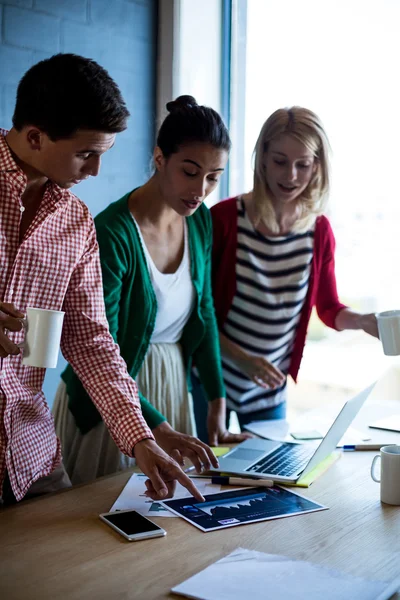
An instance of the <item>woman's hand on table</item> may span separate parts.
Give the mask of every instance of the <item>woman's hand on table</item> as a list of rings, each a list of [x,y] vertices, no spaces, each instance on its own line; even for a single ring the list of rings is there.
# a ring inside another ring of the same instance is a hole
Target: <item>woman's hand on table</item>
[[[185,434],[180,433],[175,430],[165,421],[152,431],[158,445],[174,459],[179,465],[184,466],[184,458],[190,459],[198,474],[205,470],[209,470],[212,466],[216,468],[219,466],[218,460],[213,453],[209,446],[195,437]]]
[[[246,439],[253,437],[250,433],[244,433],[236,434],[229,432],[226,428],[226,403],[225,398],[218,398],[208,403],[207,429],[208,429],[209,442],[211,446],[218,446],[219,444],[230,443],[238,443],[243,441]]]

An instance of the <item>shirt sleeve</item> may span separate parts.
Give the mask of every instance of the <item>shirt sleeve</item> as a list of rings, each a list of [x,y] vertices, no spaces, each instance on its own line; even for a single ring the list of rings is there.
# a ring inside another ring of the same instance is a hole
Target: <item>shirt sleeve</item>
[[[223,201],[211,207],[210,212],[212,219],[213,242],[212,247],[212,269],[211,274],[212,290],[216,317],[219,330],[222,331],[228,313],[236,291],[236,281],[235,262],[237,238],[237,222],[236,197]]]
[[[101,415],[119,449],[126,455],[132,456],[135,444],[144,439],[153,439],[152,433],[146,424],[141,411],[138,393],[136,384],[127,372],[126,365],[120,354],[118,345],[114,341],[110,333],[104,309],[103,290],[99,252],[94,223],[91,221],[85,250],[72,275],[65,298],[63,309],[65,313],[61,347],[63,355],[72,366]]]
[[[347,306],[341,303],[338,296],[335,272],[335,239],[332,229],[328,220],[323,216],[324,230],[321,234],[323,239],[322,242],[322,252],[323,252],[321,264],[319,281],[317,289],[316,304],[317,313],[322,321],[331,328],[335,329],[335,322],[337,314]]]
[[[212,218],[213,242],[212,247],[212,281],[214,282],[217,276],[217,267],[220,263],[223,252],[224,244],[224,230],[223,223],[220,217],[221,207],[221,203],[214,206],[210,209],[210,213]]]
[[[205,325],[205,334],[193,357],[203,385],[210,401],[218,398],[225,397],[225,390],[222,373],[219,340],[219,335],[215,313],[212,291],[211,280],[212,231],[211,218],[209,212],[207,212],[207,231],[205,255],[205,262],[204,285],[201,303],[201,312]]]

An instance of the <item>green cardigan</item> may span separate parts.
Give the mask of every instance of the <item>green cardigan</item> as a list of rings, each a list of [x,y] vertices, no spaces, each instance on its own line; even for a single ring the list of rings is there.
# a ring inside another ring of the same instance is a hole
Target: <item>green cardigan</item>
[[[129,193],[109,206],[96,217],[95,221],[101,261],[106,312],[111,334],[120,347],[121,354],[125,361],[130,375],[135,378],[142,364],[148,349],[155,324],[157,304],[139,235],[128,207]],[[211,289],[211,267],[212,225],[209,210],[202,204],[193,215],[187,218],[192,281],[196,292],[195,306],[185,327],[180,341],[185,362],[189,389],[191,365],[194,360],[209,400],[225,396],[221,367],[219,340]],[[61,376],[66,384],[70,410],[81,432],[86,433],[101,421],[101,417],[72,368],[69,364]],[[139,392],[143,416],[152,430],[166,419]]]

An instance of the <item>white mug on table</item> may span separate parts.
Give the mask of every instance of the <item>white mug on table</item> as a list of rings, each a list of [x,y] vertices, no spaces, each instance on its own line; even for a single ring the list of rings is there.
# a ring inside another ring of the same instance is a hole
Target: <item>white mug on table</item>
[[[25,337],[24,341],[20,346],[23,350],[23,354],[22,365],[31,366],[42,368],[55,368],[57,365],[63,322],[64,312],[60,311],[28,307],[26,313],[26,317],[23,322],[25,330]]]
[[[373,460],[371,467],[371,476],[374,481],[380,483],[380,496],[382,502],[393,505],[400,505],[400,445],[389,445],[381,448],[380,455],[376,455]],[[375,476],[375,467],[379,458],[381,462],[381,475],[379,479]]]
[[[385,355],[392,356],[400,355],[400,310],[392,310],[388,311],[382,312],[376,314],[379,335]]]

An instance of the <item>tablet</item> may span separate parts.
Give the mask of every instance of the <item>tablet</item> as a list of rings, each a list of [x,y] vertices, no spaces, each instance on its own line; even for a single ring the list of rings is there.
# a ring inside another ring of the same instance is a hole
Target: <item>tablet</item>
[[[260,521],[297,515],[326,509],[328,508],[300,495],[278,486],[270,488],[242,488],[209,495],[205,495],[205,502],[200,502],[192,497],[167,500],[162,501],[161,504],[199,529],[204,532],[214,531],[220,529]]]

